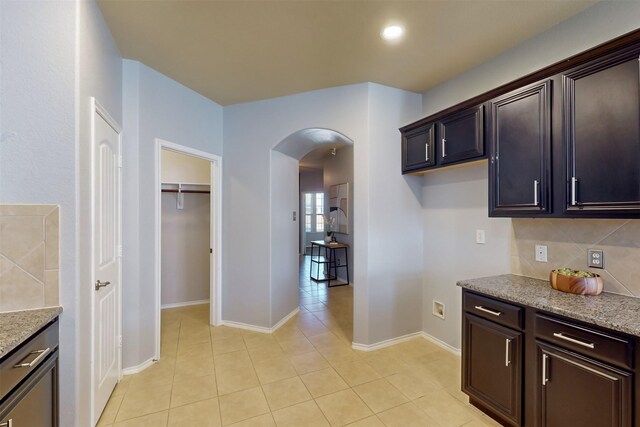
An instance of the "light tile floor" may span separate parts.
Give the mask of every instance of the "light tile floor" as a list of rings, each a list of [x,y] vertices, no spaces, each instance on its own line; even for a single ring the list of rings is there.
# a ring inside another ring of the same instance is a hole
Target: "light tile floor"
[[[421,338],[371,352],[360,352],[351,350],[353,290],[350,286],[331,288],[308,280],[308,259],[301,262],[300,313],[271,335],[224,327],[209,327],[208,322],[208,305],[166,310],[162,314],[162,338],[161,361],[140,373],[125,377],[115,389],[99,422],[99,426],[138,427],[175,426],[291,426],[295,427],[332,426],[458,426],[473,427],[499,425],[467,403],[468,399],[460,390],[460,358]]]

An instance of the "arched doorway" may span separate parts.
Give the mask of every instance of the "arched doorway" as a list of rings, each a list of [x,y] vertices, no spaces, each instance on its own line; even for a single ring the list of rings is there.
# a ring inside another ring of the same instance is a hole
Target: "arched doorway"
[[[321,213],[313,212],[322,222],[322,214],[329,213],[329,187],[337,181],[349,185],[353,193],[353,141],[341,133],[329,129],[313,128],[298,131],[290,135],[275,146],[271,153],[270,211],[271,215],[271,253],[272,319],[280,319],[292,311],[291,307],[300,307],[302,314],[312,320],[311,314],[328,329],[336,331],[336,335],[351,343],[353,336],[353,287],[335,288],[329,293],[326,282],[309,281],[308,259],[304,258],[304,245],[300,242],[309,218],[301,199],[300,177],[299,172],[300,160],[308,156],[315,159],[316,163],[329,164],[333,167],[332,173],[323,180],[322,191],[314,191],[314,196],[323,196],[324,202],[314,201]],[[348,259],[353,260],[353,228],[347,226],[342,234],[336,234],[337,239],[349,245]],[[350,169],[337,174],[336,168]],[[336,296],[331,301],[330,294],[340,295],[340,302]],[[350,276],[353,277],[353,265],[350,265]],[[351,222],[354,213],[351,208]]]

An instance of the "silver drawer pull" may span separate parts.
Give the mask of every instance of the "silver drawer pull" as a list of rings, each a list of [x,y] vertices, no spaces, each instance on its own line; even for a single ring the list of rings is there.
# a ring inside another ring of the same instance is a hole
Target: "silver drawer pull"
[[[20,363],[16,365],[14,365],[14,369],[15,368],[29,367],[30,368],[34,366],[41,360],[50,352],[50,348],[47,348],[43,350],[39,350],[28,353],[30,354],[22,360],[26,360],[29,356],[36,354],[38,354],[38,356],[28,363]],[[0,424],[0,427],[2,427],[2,424]]]
[[[595,347],[595,344],[586,342],[576,339],[570,337],[565,335],[562,333],[553,333],[553,336],[567,341],[576,344],[592,349],[596,348]]]
[[[8,421],[1,423],[0,422],[0,427],[13,427],[13,421],[14,420],[10,419]]]
[[[488,309],[482,306],[478,306],[480,305],[476,306],[475,305],[475,309],[482,311],[495,316],[500,316],[502,313],[500,311],[496,311]]]
[[[550,381],[547,374],[548,364],[548,355],[543,353],[542,358],[542,385],[545,386]]]

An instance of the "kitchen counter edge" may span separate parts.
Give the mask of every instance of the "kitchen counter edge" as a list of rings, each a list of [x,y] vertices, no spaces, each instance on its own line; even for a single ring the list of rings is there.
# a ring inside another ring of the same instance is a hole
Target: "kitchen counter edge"
[[[61,314],[63,310],[61,306],[52,307],[6,312],[0,312],[0,358],[4,358],[9,353],[31,337],[39,330]]]
[[[528,306],[616,331],[640,337],[640,298],[604,292],[597,296],[587,296],[565,293],[552,289],[549,281],[510,274],[492,276],[458,281],[457,285],[465,289],[492,296],[508,301]]]

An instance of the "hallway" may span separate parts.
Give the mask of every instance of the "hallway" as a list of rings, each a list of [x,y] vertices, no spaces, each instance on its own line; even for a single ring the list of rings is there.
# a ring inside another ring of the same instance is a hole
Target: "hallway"
[[[300,302],[301,312],[271,335],[227,327],[208,326],[208,304],[162,311],[162,358],[158,363],[138,374],[125,377],[115,390],[100,421],[99,426],[135,427],[184,426],[337,426],[350,424],[356,426],[406,426],[476,427],[497,424],[468,404],[466,396],[460,392],[460,358],[420,338],[371,352],[351,350],[353,286],[330,288],[308,280],[308,265],[301,259]]]

